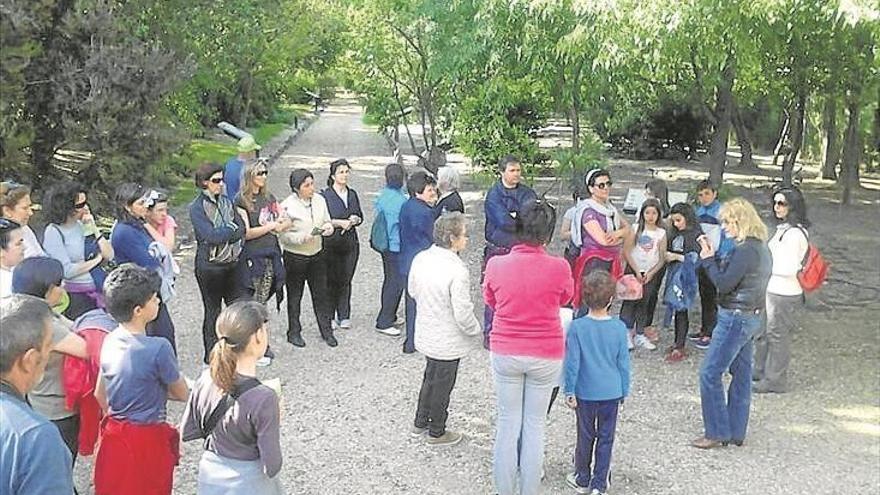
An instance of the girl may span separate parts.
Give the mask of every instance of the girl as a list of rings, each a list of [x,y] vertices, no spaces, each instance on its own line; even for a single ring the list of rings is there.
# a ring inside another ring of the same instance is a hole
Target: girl
[[[627,263],[627,273],[632,273],[643,285],[643,298],[636,301],[627,300],[622,303],[620,316],[630,330],[635,332],[634,345],[650,350],[656,349],[655,342],[657,338],[656,332],[652,335],[648,335],[644,327],[647,320],[651,300],[656,301],[662,278],[660,273],[665,265],[666,247],[666,235],[661,218],[663,209],[658,199],[648,199],[642,205],[638,221],[638,228],[633,234],[627,237],[624,247],[623,253]]]
[[[210,368],[203,373],[196,383],[186,405],[181,428],[183,441],[205,438],[205,450],[199,463],[198,494],[248,495],[252,494],[269,495],[282,493],[277,476],[282,466],[282,457],[280,445],[280,415],[279,398],[275,391],[256,379],[256,362],[264,356],[268,346],[268,311],[264,305],[255,301],[239,301],[227,307],[217,319],[217,332],[220,338],[211,353]],[[236,399],[226,406],[227,396]]]
[[[147,231],[156,241],[161,242],[169,251],[173,253],[176,241],[176,234],[177,224],[175,220],[168,212],[168,195],[156,190],[150,190],[146,197],[146,203],[147,211],[145,227]]]
[[[699,253],[700,249],[698,239],[702,234],[693,207],[686,203],[678,203],[671,208],[670,219],[673,227],[669,236],[665,258],[669,266],[667,274],[667,292],[671,290],[671,282],[677,271],[682,269],[695,270],[696,266],[692,263],[685,263],[685,255],[692,253]],[[675,339],[673,345],[669,348],[666,358],[667,362],[673,363],[681,361],[686,357],[685,344],[689,323],[687,309],[675,311],[674,318]]]

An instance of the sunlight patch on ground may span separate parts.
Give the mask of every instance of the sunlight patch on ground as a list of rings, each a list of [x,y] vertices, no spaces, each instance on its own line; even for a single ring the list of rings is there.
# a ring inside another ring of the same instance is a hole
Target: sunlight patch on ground
[[[850,432],[865,435],[872,436],[880,438],[880,424],[863,422],[849,421],[843,421],[838,423],[842,429]]]
[[[837,417],[855,420],[874,422],[880,424],[880,407],[876,406],[857,405],[847,407],[826,409],[827,412]]]
[[[798,424],[794,424],[783,426],[782,425],[781,429],[788,432],[803,435],[816,435],[820,434],[825,433],[826,430],[816,425],[810,424],[800,423]]]

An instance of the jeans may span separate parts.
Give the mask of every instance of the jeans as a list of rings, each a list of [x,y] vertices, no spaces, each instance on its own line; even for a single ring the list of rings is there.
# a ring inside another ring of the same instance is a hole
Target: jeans
[[[359,257],[359,244],[347,242],[344,244],[327,250],[324,256],[327,264],[327,278],[329,310],[332,318],[341,321],[351,318],[351,295],[352,281]]]
[[[381,292],[381,307],[376,320],[376,328],[385,329],[393,326],[396,320],[396,315],[403,292],[405,288],[406,282],[402,277],[399,270],[399,263],[400,253],[388,251],[381,253],[383,265],[383,280]]]
[[[445,433],[451,392],[455,384],[460,360],[437,360],[426,356],[426,366],[420,391],[414,425],[419,428],[428,428],[430,436],[436,438],[441,436]]]
[[[236,265],[223,266],[212,265],[196,260],[195,276],[200,291],[204,309],[204,316],[202,328],[204,350],[203,361],[209,363],[210,353],[218,339],[216,332],[216,322],[224,303],[228,306],[237,298],[237,288],[239,284],[236,275]]]
[[[799,313],[803,307],[803,295],[788,296],[766,293],[766,325],[757,335],[755,341],[755,352],[754,375],[756,379],[762,382],[770,390],[776,392],[786,392],[788,387],[787,375],[791,356],[791,333],[798,326]]]
[[[416,301],[409,295],[408,290],[405,290],[405,339],[403,345],[403,353],[415,353],[414,341],[415,323],[417,311]]]
[[[326,266],[322,252],[309,256],[296,254],[285,251],[283,256],[286,273],[285,283],[287,292],[288,328],[287,332],[288,338],[294,335],[300,335],[302,331],[300,319],[302,297],[304,290],[304,283],[308,283],[314,311],[321,336],[326,339],[328,336],[332,336],[331,317],[327,296],[327,285]]]
[[[711,337],[717,321],[717,291],[707,272],[704,268],[700,267],[697,271],[699,292],[701,304],[701,327],[700,331],[702,335]]]
[[[481,285],[484,280],[486,267],[489,260],[493,257],[510,253],[510,248],[492,245],[487,243],[484,249],[484,254],[481,269],[481,277],[480,279]],[[494,316],[494,310],[488,305],[484,307],[483,334],[483,345],[485,349],[489,349],[489,337],[492,328]]]
[[[509,356],[492,353],[491,359],[496,385],[497,419],[493,469],[495,488],[499,495],[531,495],[539,493],[544,453],[544,432],[547,408],[553,388],[558,382],[562,361],[557,359],[545,359],[521,356]],[[519,491],[516,491],[517,470],[519,470]]]
[[[703,360],[700,372],[700,386],[702,415],[706,438],[714,440],[726,441],[730,440],[741,441],[745,438],[748,422],[750,405],[753,351],[752,340],[761,323],[761,317],[759,313],[719,308],[717,325],[714,330],[712,340]],[[721,375],[728,370],[732,377],[726,398]]]
[[[620,400],[589,401],[577,399],[577,444],[575,454],[575,469],[577,484],[584,487],[589,487],[604,493],[607,488],[610,475],[610,465]]]

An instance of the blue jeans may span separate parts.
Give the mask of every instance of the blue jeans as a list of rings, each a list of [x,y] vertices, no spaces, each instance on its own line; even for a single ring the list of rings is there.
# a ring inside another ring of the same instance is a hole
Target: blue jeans
[[[547,406],[554,386],[558,384],[562,360],[502,355],[491,353],[491,360],[496,384],[497,418],[493,471],[496,490],[499,495],[531,495],[539,493],[544,453],[544,433]],[[516,491],[517,470],[519,473],[519,490]]]
[[[716,324],[710,346],[705,355],[700,372],[700,384],[702,415],[706,438],[714,440],[726,441],[730,440],[741,441],[745,438],[749,416],[753,355],[753,338],[761,325],[761,317],[759,313],[727,309],[719,307]],[[721,376],[728,370],[732,377],[726,399]]]
[[[376,328],[385,329],[393,326],[397,318],[397,312],[399,305],[406,283],[402,278],[399,269],[399,253],[388,251],[381,253],[383,264],[383,280],[381,292],[381,307],[376,320]]]
[[[597,401],[590,401],[577,399],[577,444],[575,454],[575,468],[577,484],[583,487],[589,487],[604,493],[607,488],[620,399]]]

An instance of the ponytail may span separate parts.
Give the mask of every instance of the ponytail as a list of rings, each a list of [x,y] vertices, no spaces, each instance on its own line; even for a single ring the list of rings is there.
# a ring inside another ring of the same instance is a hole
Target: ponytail
[[[235,375],[237,367],[237,355],[240,351],[238,344],[233,344],[224,336],[219,339],[212,350],[210,356],[210,371],[213,382],[224,392],[230,392],[234,386],[235,382]]]
[[[238,301],[226,307],[217,318],[216,331],[219,339],[212,349],[210,356],[210,371],[213,382],[223,391],[229,393],[234,387],[239,355],[245,351],[249,344],[251,338],[268,320],[268,312],[265,306],[254,301]]]

